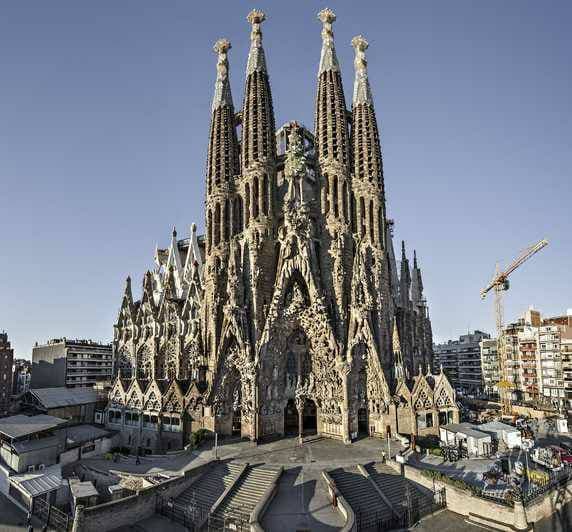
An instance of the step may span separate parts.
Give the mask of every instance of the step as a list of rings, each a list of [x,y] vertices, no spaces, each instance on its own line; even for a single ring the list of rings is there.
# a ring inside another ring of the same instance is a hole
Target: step
[[[212,470],[208,471],[195,483],[177,497],[174,502],[184,505],[189,505],[193,502],[208,512],[212,506],[221,495],[236,479],[239,475],[243,467],[239,464],[229,463],[216,465]]]
[[[241,477],[219,506],[215,511],[215,517],[223,517],[228,514],[236,513],[249,518],[255,508],[265,495],[268,488],[276,479],[280,473],[281,469],[261,466],[254,466],[248,468],[244,475]]]
[[[360,514],[364,517],[376,514],[384,519],[393,517],[392,511],[383,500],[371,482],[367,477],[363,476],[357,467],[348,467],[327,471],[337,488],[356,514]]]

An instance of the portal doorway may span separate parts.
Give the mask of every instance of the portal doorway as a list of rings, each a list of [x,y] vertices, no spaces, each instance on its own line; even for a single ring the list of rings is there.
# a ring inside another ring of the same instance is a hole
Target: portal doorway
[[[369,430],[367,408],[360,408],[358,411],[358,435],[365,436],[369,435]]]
[[[241,434],[241,410],[240,408],[233,410],[232,421],[232,435],[235,436],[240,436]]]
[[[303,424],[304,434],[317,434],[317,409],[316,405],[313,400],[305,400],[303,411]]]
[[[299,417],[297,408],[293,399],[289,399],[284,410],[284,433],[288,435],[298,435],[299,431]]]

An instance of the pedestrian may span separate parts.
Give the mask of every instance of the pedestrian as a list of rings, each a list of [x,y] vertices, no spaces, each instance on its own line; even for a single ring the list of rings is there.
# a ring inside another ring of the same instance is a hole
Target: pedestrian
[[[46,523],[42,528],[42,532],[48,532],[48,524]]]
[[[141,456],[137,455],[136,460],[136,465],[140,465],[141,461],[140,463],[140,457]]]
[[[31,521],[32,515],[31,511],[28,511],[27,516],[26,525],[29,526],[31,525]]]
[[[385,463],[386,461],[386,454],[385,450],[382,450],[382,463]]]

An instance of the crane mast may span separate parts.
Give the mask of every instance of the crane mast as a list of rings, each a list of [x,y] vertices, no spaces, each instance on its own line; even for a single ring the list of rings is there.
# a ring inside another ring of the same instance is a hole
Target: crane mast
[[[498,385],[503,414],[508,415],[512,414],[512,384],[506,357],[504,330],[504,315],[503,292],[508,290],[510,286],[508,278],[520,266],[548,244],[547,240],[543,239],[522,251],[520,255],[502,272],[497,264],[495,275],[491,281],[485,288],[481,290],[481,297],[483,300],[492,289],[494,292],[494,305],[497,334],[497,349],[499,364],[500,379]]]

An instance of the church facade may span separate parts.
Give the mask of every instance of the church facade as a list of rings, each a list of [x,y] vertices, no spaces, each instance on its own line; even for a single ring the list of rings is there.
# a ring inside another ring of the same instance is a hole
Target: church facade
[[[251,31],[242,109],[234,109],[229,74],[229,42],[223,39],[216,42],[217,63],[206,173],[206,233],[199,236],[193,223],[189,239],[178,239],[174,229],[169,247],[155,250],[155,268],[144,275],[141,299],[134,301],[129,277],[114,332],[115,377],[105,418],[109,427],[121,430],[124,446],[152,452],[181,448],[198,429],[257,440],[293,434],[317,433],[349,443],[360,434],[383,437],[389,434],[438,434],[438,425],[458,420],[455,393],[444,374],[432,375],[432,334],[417,257],[410,268],[403,244],[399,269],[392,245],[392,221],[387,218],[380,138],[367,71],[367,41],[361,36],[353,38],[355,77],[351,110],[347,109],[332,28],[336,15],[326,8],[320,12],[322,44],[317,83],[314,133],[293,121],[276,130],[270,82],[261,31],[264,13],[254,10],[248,15]]]

